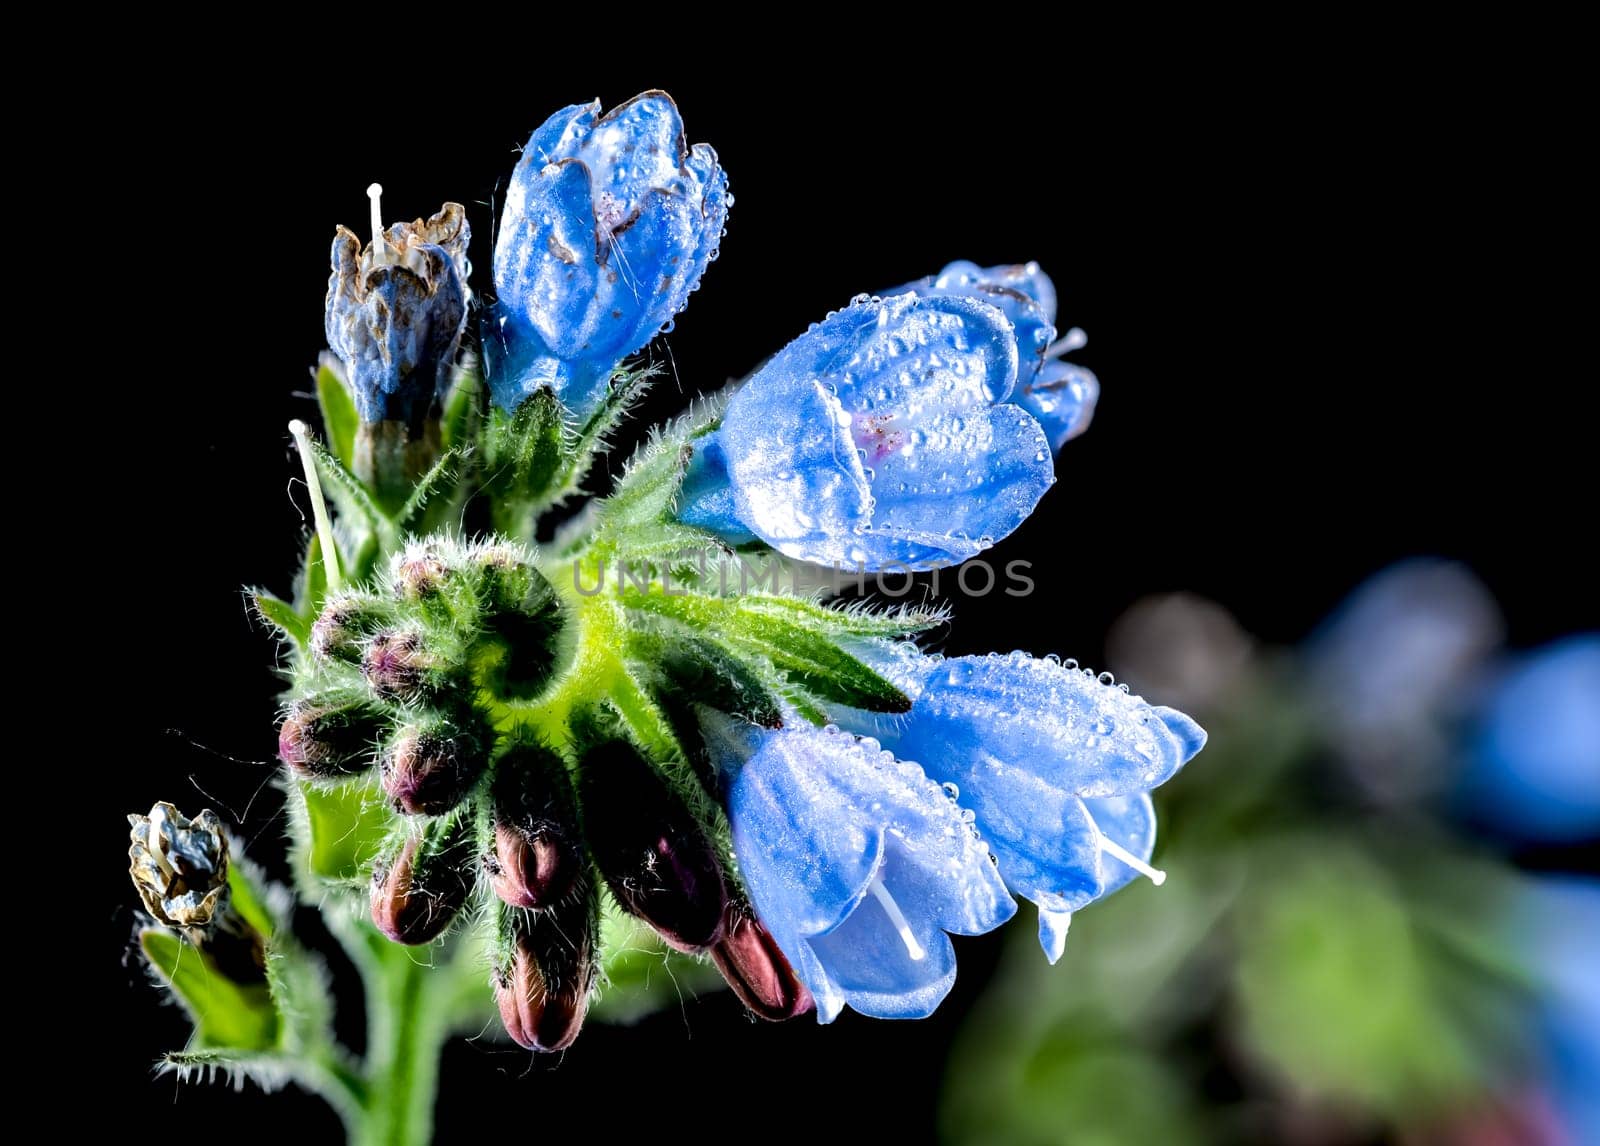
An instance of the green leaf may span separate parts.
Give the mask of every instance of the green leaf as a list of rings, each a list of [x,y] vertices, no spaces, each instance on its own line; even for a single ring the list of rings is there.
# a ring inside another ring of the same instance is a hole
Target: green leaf
[[[303,853],[303,865],[316,879],[345,884],[365,886],[371,863],[383,849],[393,818],[371,778],[359,777],[345,783],[326,787],[297,782],[291,806],[297,807],[304,820],[305,830],[295,833]]]
[[[310,637],[310,623],[290,604],[263,590],[255,590],[250,594],[257,615],[265,622],[273,626],[299,649],[303,651]]]
[[[946,623],[949,615],[946,609],[921,610],[905,607],[875,613],[862,605],[830,607],[796,596],[747,595],[737,598],[735,608],[739,614],[785,618],[837,637],[884,638],[902,638]]]
[[[353,463],[355,437],[360,422],[358,413],[348,388],[335,364],[337,360],[325,355],[316,372],[315,382],[318,402],[330,451],[345,467]]]
[[[227,979],[210,958],[172,932],[153,928],[140,932],[140,946],[153,971],[174,990],[195,1023],[195,1046],[261,1051],[277,1047],[281,1029],[279,1017],[266,982],[242,985]]]
[[[763,656],[791,682],[820,699],[870,711],[894,713],[909,711],[912,702],[900,689],[828,638],[778,613],[765,610],[740,610],[737,600],[694,596],[672,597],[650,593],[630,593],[621,598],[627,607],[676,619],[726,643]]]
[[[252,862],[241,854],[236,843],[230,848],[230,860],[227,873],[230,903],[235,911],[261,935],[270,939],[284,926],[287,908],[286,893],[268,882],[263,872]]]

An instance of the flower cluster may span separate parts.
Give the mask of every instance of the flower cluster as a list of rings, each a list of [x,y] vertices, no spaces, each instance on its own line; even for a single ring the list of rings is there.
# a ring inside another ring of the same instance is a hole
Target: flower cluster
[[[654,933],[657,952],[704,957],[759,1016],[927,1016],[955,980],[954,936],[988,932],[1033,900],[1048,958],[1059,958],[1071,913],[1151,869],[1156,824],[1149,796],[1205,743],[1197,724],[1069,663],[1023,656],[944,659],[922,653],[914,639],[944,613],[837,608],[781,592],[738,592],[682,554],[778,553],[799,562],[924,571],[967,560],[1018,529],[1054,482],[1054,451],[1087,425],[1099,386],[1091,374],[1060,359],[1082,336],[1055,337],[1055,289],[1036,264],[985,269],[964,262],[884,296],[860,296],[782,348],[743,383],[659,430],[612,485],[537,547],[542,514],[573,495],[648,376],[627,361],[674,321],[717,251],[732,198],[714,151],[688,144],[673,101],[650,91],[603,115],[598,102],[565,108],[533,133],[512,176],[493,254],[493,294],[478,323],[485,376],[459,351],[470,301],[466,214],[452,203],[429,220],[383,227],[373,186],[373,242],[339,230],[325,316],[333,359],[317,374],[327,445],[294,423],[315,520],[295,598],[254,597],[288,648],[278,752],[288,772],[299,895],[348,920],[351,896],[366,897],[358,960],[372,975],[412,975],[415,964],[374,957],[363,936],[456,950],[488,951],[493,999],[509,1036],[534,1051],[567,1048],[625,952],[605,937],[615,922]],[[136,857],[135,875],[157,924],[207,914],[225,893],[203,876],[207,822],[167,818],[181,849]],[[296,1043],[251,1047],[293,1071],[320,1037],[295,1019],[318,1008],[277,994],[300,957],[284,929],[263,921],[277,971],[272,997]],[[608,562],[626,571],[612,591],[582,590]],[[464,538],[463,522],[492,525],[493,534]]]

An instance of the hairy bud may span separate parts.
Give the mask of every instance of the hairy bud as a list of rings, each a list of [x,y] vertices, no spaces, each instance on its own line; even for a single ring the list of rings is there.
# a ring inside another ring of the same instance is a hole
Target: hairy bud
[[[590,750],[584,757],[580,782],[587,841],[597,864],[615,898],[626,910],[650,923],[668,944],[684,951],[700,951],[718,942],[728,899],[720,862],[712,844],[686,805],[630,743],[615,739]]]
[[[570,891],[583,866],[583,852],[575,800],[564,762],[552,752],[535,745],[518,745],[503,755],[497,763],[493,788],[494,846],[484,862],[495,892],[508,906],[538,909],[551,907]]]
[[[528,1050],[556,1053],[571,1045],[581,1029],[595,977],[598,924],[595,895],[586,878],[579,883],[578,893],[553,911],[532,912],[500,906],[500,942],[492,976],[495,1001],[509,1037]]]
[[[466,720],[436,717],[402,728],[384,752],[380,762],[381,781],[396,810],[407,815],[441,815],[453,809],[474,786],[487,764],[487,752],[480,733]]]
[[[368,642],[361,659],[361,670],[368,684],[378,696],[388,700],[409,701],[423,699],[428,691],[434,661],[424,647],[422,635],[414,631],[401,630],[379,633]]]
[[[473,886],[471,835],[466,815],[425,824],[420,831],[408,835],[396,851],[375,865],[372,878],[371,912],[374,925],[394,942],[412,945],[426,944],[445,932],[467,899]]]
[[[815,1007],[812,998],[763,924],[744,905],[730,906],[723,936],[710,950],[712,960],[732,991],[751,1012],[764,1019],[782,1021],[811,1011]]]
[[[348,775],[361,771],[371,763],[386,725],[384,713],[364,697],[334,694],[295,701],[279,728],[278,756],[299,779],[325,779]]]
[[[361,663],[366,640],[393,620],[392,610],[383,602],[362,594],[350,594],[329,600],[312,625],[310,643],[313,654],[320,659],[355,664]]]

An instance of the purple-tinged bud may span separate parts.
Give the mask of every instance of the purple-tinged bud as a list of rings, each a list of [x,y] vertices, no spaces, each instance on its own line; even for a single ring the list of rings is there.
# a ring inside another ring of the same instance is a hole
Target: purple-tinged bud
[[[385,603],[362,594],[351,594],[330,600],[312,624],[310,646],[314,656],[324,660],[333,660],[351,664],[361,664],[365,641],[393,620],[392,609]]]
[[[370,702],[361,697],[337,694],[303,699],[293,703],[279,729],[278,755],[295,777],[306,780],[327,779],[350,775],[363,770],[373,762],[386,725],[384,713]]]
[[[583,851],[574,796],[564,762],[552,752],[534,745],[519,745],[503,755],[496,765],[493,800],[494,814],[494,849],[483,861],[494,891],[509,906],[539,910],[551,907],[570,891],[583,867]]]
[[[475,785],[487,763],[487,753],[479,734],[463,722],[441,717],[402,728],[380,758],[380,776],[384,789],[398,812],[410,815],[442,815],[455,807]]]
[[[439,554],[430,548],[418,546],[404,551],[395,562],[392,578],[393,593],[400,601],[415,602],[431,598],[443,591],[451,570]]]
[[[594,894],[585,879],[580,893],[555,910],[530,912],[501,907],[501,952],[496,958],[492,979],[496,1004],[508,1035],[522,1047],[537,1052],[558,1052],[570,1046],[579,1033],[587,1009],[596,971],[597,920]]]
[[[720,862],[712,843],[687,806],[631,744],[616,739],[591,750],[584,756],[580,780],[586,837],[595,860],[615,899],[629,912],[647,921],[669,945],[688,953],[704,950],[721,939],[728,896]]]
[[[363,676],[376,694],[384,699],[402,701],[422,699],[432,675],[433,659],[423,647],[423,640],[418,632],[401,630],[380,633],[367,644],[361,662]]]
[[[814,1001],[763,924],[744,906],[731,906],[724,927],[724,936],[709,950],[712,960],[732,991],[751,1012],[766,1020],[783,1021],[814,1010]]]
[[[372,875],[371,912],[374,925],[392,941],[409,945],[427,944],[445,932],[467,900],[473,885],[471,834],[467,827],[469,817],[462,816],[427,824],[421,830],[408,835],[396,852],[376,864]]]

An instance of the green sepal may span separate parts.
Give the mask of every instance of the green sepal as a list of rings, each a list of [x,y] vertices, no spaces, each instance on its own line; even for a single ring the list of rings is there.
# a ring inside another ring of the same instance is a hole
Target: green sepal
[[[379,506],[366,486],[348,467],[320,443],[312,441],[311,445],[324,493],[337,510],[338,522],[346,531],[355,531],[358,536],[365,533],[377,534],[385,543],[386,548],[393,548],[397,538],[395,525]]]
[[[622,599],[627,607],[680,621],[738,649],[764,657],[786,680],[821,700],[874,712],[899,713],[909,711],[912,702],[899,688],[824,635],[776,611],[753,607],[748,600],[691,596],[676,597],[646,592],[625,594]]]
[[[775,694],[748,663],[744,662],[713,641],[680,627],[670,632],[635,627],[629,637],[629,653],[650,676],[656,695],[677,727],[677,713],[699,703],[769,728],[779,728],[783,722],[782,709]]]
[[[279,1045],[282,1027],[267,981],[242,985],[228,979],[209,957],[175,933],[151,927],[140,933],[140,946],[153,972],[171,987],[195,1023],[194,1046],[264,1052]]]
[[[347,467],[353,464],[355,438],[360,421],[357,409],[335,359],[325,354],[315,373],[316,394],[323,421],[324,430],[331,454]]]
[[[442,402],[441,442],[445,451],[464,451],[472,447],[477,441],[483,423],[482,382],[476,363],[466,363],[456,370],[449,393]]]
[[[465,468],[461,454],[453,449],[448,449],[419,480],[406,501],[395,517],[402,531],[411,534],[424,534],[432,532],[440,523],[441,509],[450,510],[460,488]]]
[[[317,881],[339,885],[366,887],[373,862],[383,850],[395,820],[370,774],[337,785],[292,784],[289,803],[296,822],[295,838],[302,872]]]
[[[693,446],[671,433],[656,436],[631,459],[612,494],[601,502],[597,511],[596,532],[603,539],[622,540],[636,528],[658,524],[664,520],[675,503],[693,453]]]
[[[567,410],[551,390],[541,389],[528,396],[511,416],[498,409],[492,412],[485,435],[484,492],[490,496],[496,528],[510,536],[526,540],[531,534],[535,515],[561,498],[569,459],[567,447]]]
[[[293,605],[263,590],[258,589],[250,591],[251,600],[257,615],[261,620],[277,629],[282,636],[292,642],[296,649],[303,652],[310,637],[311,622],[299,613]]]
[[[839,606],[827,606],[802,597],[777,595],[749,596],[738,597],[734,607],[742,614],[765,615],[787,619],[837,638],[891,639],[908,637],[948,622],[949,613],[946,607],[923,610],[905,606],[876,612],[859,603]]]

